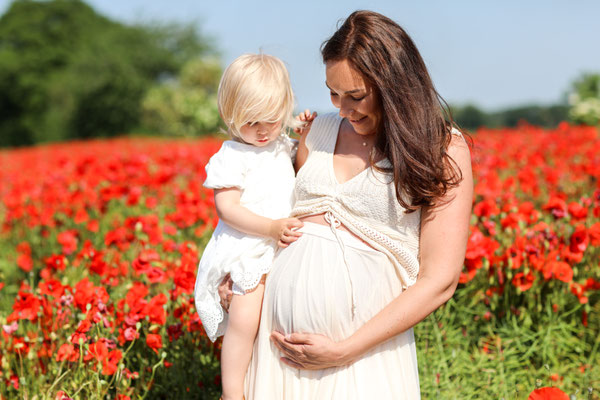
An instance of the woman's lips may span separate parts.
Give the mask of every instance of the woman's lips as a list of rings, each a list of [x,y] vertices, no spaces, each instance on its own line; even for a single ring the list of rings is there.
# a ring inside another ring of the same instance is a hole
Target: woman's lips
[[[350,122],[354,124],[359,124],[363,122],[364,122],[364,121],[367,117],[368,116],[364,116],[356,120],[352,120],[351,118]]]

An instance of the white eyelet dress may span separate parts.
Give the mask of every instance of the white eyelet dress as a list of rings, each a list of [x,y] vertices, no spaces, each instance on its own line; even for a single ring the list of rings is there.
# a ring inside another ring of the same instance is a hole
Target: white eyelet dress
[[[203,186],[214,189],[227,188],[241,188],[240,204],[256,214],[273,219],[288,217],[293,203],[293,195],[295,176],[292,161],[295,144],[288,136],[283,135],[263,148],[234,141],[225,141],[219,151],[213,155],[205,168],[207,176]],[[233,281],[233,293],[241,295],[256,287],[265,273],[269,272],[277,245],[274,240],[250,235],[240,232],[220,220],[211,238],[204,250],[199,264],[195,287],[195,305],[207,335],[212,341],[224,334],[227,322],[227,315],[222,308],[217,291],[218,285],[229,272]]]
[[[406,214],[398,202],[390,176],[369,168],[344,183],[338,183],[333,168],[333,155],[342,118],[335,113],[316,118],[306,140],[309,152],[306,162],[297,175],[295,193],[296,201],[291,216],[323,214],[331,226],[305,222],[300,239],[276,254],[271,271],[267,278],[259,331],[254,347],[253,356],[246,378],[246,396],[247,400],[378,399],[420,399],[420,394],[415,342],[411,328],[372,349],[352,365],[313,371],[301,370],[286,366],[279,360],[282,355],[268,338],[274,329],[283,333],[304,332],[323,334],[337,341],[349,337],[416,280],[419,267],[418,259],[420,220],[420,212]],[[353,234],[336,228],[343,223]],[[390,163],[383,159],[382,166]]]

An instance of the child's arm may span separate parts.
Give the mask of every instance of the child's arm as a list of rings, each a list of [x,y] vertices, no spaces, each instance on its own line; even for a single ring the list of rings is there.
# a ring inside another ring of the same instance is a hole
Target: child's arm
[[[302,234],[295,229],[302,227],[303,223],[296,218],[286,218],[275,220],[257,215],[240,204],[241,191],[237,188],[223,188],[214,190],[215,207],[219,218],[230,226],[242,232],[257,236],[268,237],[274,239],[280,247],[286,247],[291,243],[297,240]]]
[[[313,122],[317,115],[316,111],[311,114],[308,109],[298,115],[298,116],[295,118],[303,123],[303,125],[293,131],[301,136],[299,142],[294,166],[296,173],[301,168],[305,161],[308,155],[308,150],[305,143],[306,137],[311,127]]]

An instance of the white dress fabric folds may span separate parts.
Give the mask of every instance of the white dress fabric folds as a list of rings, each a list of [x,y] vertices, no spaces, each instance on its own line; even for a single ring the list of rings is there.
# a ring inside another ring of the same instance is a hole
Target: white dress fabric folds
[[[376,347],[350,366],[311,371],[299,370],[285,365],[279,359],[282,355],[269,339],[270,333],[274,330],[287,334],[294,332],[307,332],[323,334],[335,340],[347,338],[402,292],[402,283],[393,264],[385,254],[375,250],[348,232],[338,230],[336,234],[329,226],[305,222],[302,237],[287,248],[279,251],[267,279],[260,326],[246,380],[246,400],[375,399],[420,399],[420,393],[415,343],[412,328]],[[353,293],[357,301],[354,316],[351,309]]]

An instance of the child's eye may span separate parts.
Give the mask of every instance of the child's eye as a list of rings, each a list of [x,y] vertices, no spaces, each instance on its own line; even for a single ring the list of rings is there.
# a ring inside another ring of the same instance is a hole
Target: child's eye
[[[252,121],[247,123],[249,127],[250,126],[251,127],[257,124],[259,122],[255,121]]]

